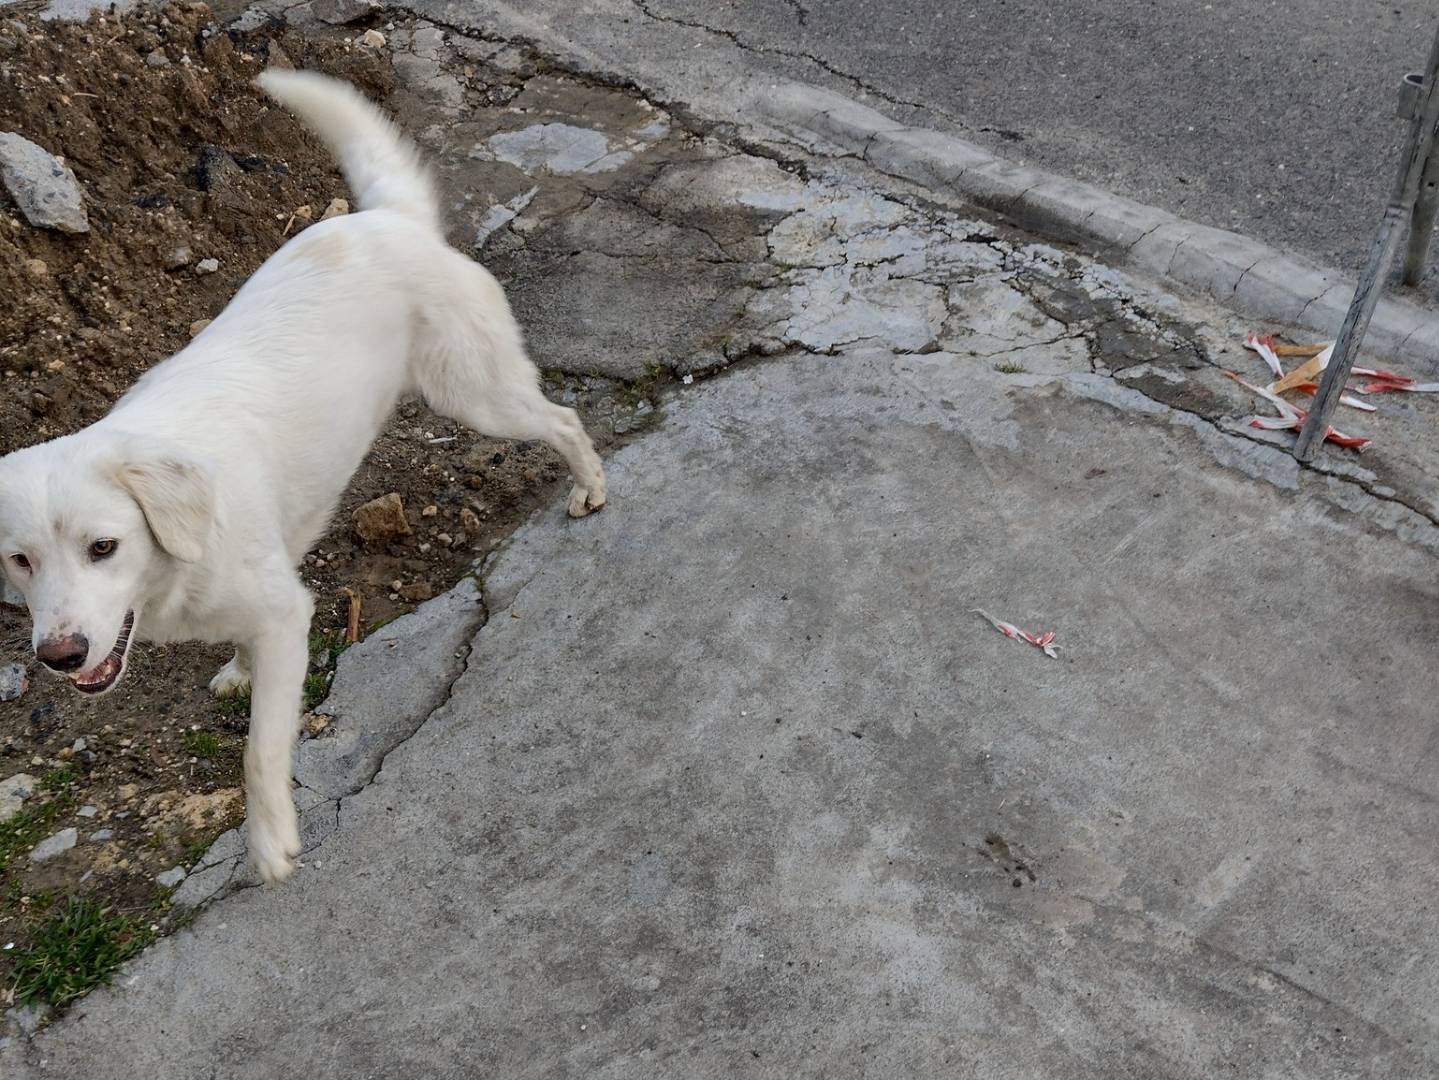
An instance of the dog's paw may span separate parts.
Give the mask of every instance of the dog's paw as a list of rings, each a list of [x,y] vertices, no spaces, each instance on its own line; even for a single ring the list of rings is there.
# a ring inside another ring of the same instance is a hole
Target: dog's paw
[[[301,848],[298,832],[298,821],[292,810],[287,820],[272,827],[251,823],[249,837],[249,860],[252,868],[264,883],[276,883],[286,880],[295,871]]]
[[[583,487],[577,484],[573,488],[568,501],[568,515],[573,518],[580,518],[600,509],[605,505],[606,499],[605,487],[602,482],[598,485],[590,488]]]
[[[242,693],[248,691],[251,684],[251,675],[232,658],[220,670],[209,683],[209,690],[217,697],[224,697]]]

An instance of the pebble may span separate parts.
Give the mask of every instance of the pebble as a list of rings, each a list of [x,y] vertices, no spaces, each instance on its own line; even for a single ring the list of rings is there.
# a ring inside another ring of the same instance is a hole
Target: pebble
[[[30,853],[29,857],[32,862],[39,864],[54,858],[74,848],[78,839],[78,830],[74,827],[69,827],[54,834],[37,844]]]
[[[364,504],[354,510],[352,518],[355,529],[361,538],[368,542],[392,540],[411,533],[405,514],[403,500],[398,493],[392,492]]]
[[[480,520],[473,510],[467,507],[460,510],[460,523],[467,532],[477,532],[480,526]]]
[[[192,338],[196,337],[208,327],[212,321],[211,319],[201,319],[191,323],[189,327],[189,336]]]
[[[213,257],[201,260],[194,267],[196,275],[206,275],[217,272],[220,267],[219,261]]]
[[[115,830],[108,828],[103,828],[93,832],[89,839],[93,842],[99,842],[111,840],[115,835]]]
[[[336,217],[345,215],[349,213],[349,204],[347,200],[343,198],[333,198],[329,203],[321,216],[320,220],[323,221]]]
[[[24,773],[18,773],[0,782],[0,824],[20,811],[25,800],[33,795],[37,782],[34,776]]]
[[[88,743],[86,739],[82,737],[78,737],[73,743],[71,747],[72,751],[76,753],[80,753],[84,751],[88,748]]]
[[[17,700],[28,690],[28,677],[25,667],[18,663],[0,665],[0,702],[9,702]]]
[[[152,68],[161,68],[169,66],[171,62],[169,58],[162,49],[157,48],[146,56],[145,63]]]
[[[82,807],[76,812],[79,817],[88,819],[95,817],[98,813],[98,807],[88,804]]]
[[[182,243],[174,247],[165,258],[164,263],[165,270],[176,270],[188,265],[193,261],[193,252],[187,244]]]
[[[438,506],[433,504],[427,506],[422,509],[421,514],[422,518],[435,518],[438,514]]]
[[[372,48],[383,48],[386,43],[386,38],[382,33],[374,29],[369,29],[362,34],[358,39],[358,44]]]
[[[180,866],[176,866],[154,877],[156,883],[167,888],[178,886],[187,876],[186,870]]]
[[[82,191],[72,171],[62,160],[31,141],[15,133],[0,132],[0,181],[31,226],[56,229],[68,233],[86,233],[89,229]]]
[[[48,275],[49,270],[48,266],[43,260],[36,258],[29,258],[24,261],[24,265],[27,271],[34,276],[39,277],[44,277]]]

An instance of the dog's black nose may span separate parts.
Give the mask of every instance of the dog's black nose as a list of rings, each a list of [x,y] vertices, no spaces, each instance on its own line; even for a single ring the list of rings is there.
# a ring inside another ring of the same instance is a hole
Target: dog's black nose
[[[48,667],[59,672],[73,672],[82,667],[88,655],[89,644],[86,638],[76,633],[65,637],[48,639],[42,642],[36,651],[38,659]]]

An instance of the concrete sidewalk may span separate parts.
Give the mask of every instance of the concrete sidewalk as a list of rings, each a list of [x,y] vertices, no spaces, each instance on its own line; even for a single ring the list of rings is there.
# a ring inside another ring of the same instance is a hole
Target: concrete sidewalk
[[[1431,553],[1215,462],[1211,437],[1168,414],[1102,403],[1112,379],[1087,373],[1023,386],[947,352],[912,357],[868,349],[755,363],[684,394],[664,427],[612,460],[614,504],[595,519],[568,523],[557,505],[515,536],[484,575],[490,616],[447,703],[387,758],[374,784],[342,802],[339,823],[291,885],[230,896],[0,1064],[17,1077],[932,1076],[1021,1077],[1426,1076],[1439,1061],[1434,896],[1439,893],[1432,658],[1439,608]],[[1062,661],[1001,637],[969,609],[979,606],[1029,628],[1058,630]]]
[[[1436,400],[1395,394],[1381,413],[1340,419],[1377,446],[1299,466],[1283,447],[1293,436],[1245,426],[1260,404],[1222,374],[1262,375],[1231,314],[1151,290],[1085,257],[988,224],[940,195],[878,181],[861,163],[814,160],[786,170],[613,91],[544,71],[528,78],[512,109],[405,121],[426,134],[462,227],[504,279],[545,364],[624,379],[655,369],[701,381],[675,384],[660,426],[613,456],[610,507],[578,523],[551,506],[483,567],[483,612],[469,582],[345,656],[330,703],[336,721],[298,756],[308,849],[303,870],[282,888],[246,888],[232,833],[189,879],[224,895],[33,1039],[0,1049],[5,1078],[856,1077],[1429,1077],[1439,1063],[1438,750],[1433,730],[1439,609]],[[418,90],[445,101],[449,44],[430,26],[390,34]],[[1059,661],[998,635],[974,608],[1059,637]]]

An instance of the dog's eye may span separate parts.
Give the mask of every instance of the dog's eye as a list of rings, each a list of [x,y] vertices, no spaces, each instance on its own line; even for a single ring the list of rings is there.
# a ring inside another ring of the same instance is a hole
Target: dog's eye
[[[31,570],[31,564],[29,560],[24,554],[16,553],[11,556],[12,561],[21,569],[27,571]]]
[[[108,538],[95,540],[90,547],[90,556],[93,561],[101,561],[113,555],[118,545],[116,540]]]

